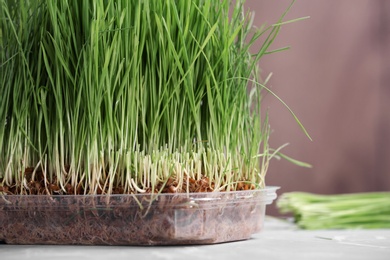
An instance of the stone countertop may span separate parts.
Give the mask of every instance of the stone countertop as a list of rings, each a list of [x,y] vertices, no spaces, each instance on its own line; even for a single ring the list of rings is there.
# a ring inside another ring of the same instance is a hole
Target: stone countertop
[[[183,259],[187,260],[196,259],[306,259],[314,260],[329,259],[343,259],[365,260],[390,259],[390,229],[376,230],[318,230],[314,231],[300,230],[291,223],[270,217],[266,218],[264,231],[255,235],[249,240],[214,245],[192,246],[141,247],[133,246],[55,246],[38,246],[0,245],[0,260],[25,259],[43,260],[48,259],[54,260],[67,259],[81,259],[85,260],[92,259],[97,260],[101,259],[108,260],[133,259],[152,260],[165,259]]]

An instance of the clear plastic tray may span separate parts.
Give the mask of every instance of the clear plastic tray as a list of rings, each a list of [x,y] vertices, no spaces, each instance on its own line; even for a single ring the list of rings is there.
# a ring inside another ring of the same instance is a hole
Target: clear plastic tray
[[[10,195],[0,196],[0,241],[10,244],[71,244],[94,245],[167,245],[190,244],[209,244],[248,239],[253,234],[258,232],[262,229],[265,213],[265,207],[275,199],[277,187],[267,187],[260,190],[211,193],[167,194],[154,195],[148,194],[126,195],[58,195],[54,196]]]

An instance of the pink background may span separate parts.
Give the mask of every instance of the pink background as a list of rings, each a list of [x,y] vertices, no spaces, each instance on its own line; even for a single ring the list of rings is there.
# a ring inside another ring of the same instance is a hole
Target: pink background
[[[297,0],[286,19],[310,16],[310,19],[286,25],[282,29],[273,47],[278,48],[291,45],[291,50],[266,56],[260,63],[264,78],[269,72],[273,72],[273,77],[269,85],[294,111],[312,136],[313,141],[308,140],[285,108],[271,95],[267,95],[264,100],[264,108],[269,108],[270,122],[273,132],[271,136],[271,143],[275,148],[285,143],[291,144],[283,150],[288,155],[314,165],[311,169],[301,168],[284,161],[273,160],[266,178],[268,185],[276,185],[282,187],[279,193],[298,190],[319,193],[343,193],[390,190],[390,0],[347,0],[339,1],[317,0]],[[246,5],[248,10],[255,11],[255,23],[258,27],[265,22],[269,24],[274,23],[290,2],[285,0],[272,1],[264,0],[247,0]]]

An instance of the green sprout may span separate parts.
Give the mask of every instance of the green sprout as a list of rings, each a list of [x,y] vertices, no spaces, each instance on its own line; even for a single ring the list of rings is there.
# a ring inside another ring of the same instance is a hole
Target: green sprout
[[[295,218],[295,222],[301,227],[307,229],[357,229],[390,228],[390,192],[368,192],[330,195],[322,195],[303,192],[288,192],[281,195],[276,204],[282,213],[292,213]]]
[[[270,128],[267,115],[261,117],[262,91],[270,92],[279,99],[260,79],[258,63],[263,56],[283,49],[273,50],[269,49],[282,25],[292,21],[284,21],[287,10],[273,26],[253,27],[253,14],[244,10],[244,1],[206,1],[202,0],[182,1],[139,1],[117,0],[79,1],[24,0],[18,1],[0,0],[0,194],[91,194],[225,191],[265,187],[265,177],[271,158],[280,156],[280,152],[269,147]],[[255,54],[250,53],[251,46],[258,40],[264,41]],[[296,116],[292,113],[299,125],[303,128]]]

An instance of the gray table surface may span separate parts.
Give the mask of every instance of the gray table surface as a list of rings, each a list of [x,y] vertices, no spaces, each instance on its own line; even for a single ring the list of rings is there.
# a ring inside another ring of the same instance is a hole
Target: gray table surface
[[[132,259],[151,259],[155,260],[162,259],[233,259],[237,260],[244,259],[309,259],[313,260],[330,259],[385,259],[390,260],[390,229],[382,230],[322,230],[314,231],[300,230],[290,223],[273,218],[268,217],[265,222],[265,229],[260,233],[253,236],[250,240],[215,245],[199,246],[142,247],[124,246],[119,247],[113,246],[36,246],[0,245],[0,260],[27,259],[43,260],[48,259],[54,260],[67,259],[92,259],[97,260],[102,259],[109,260]]]

